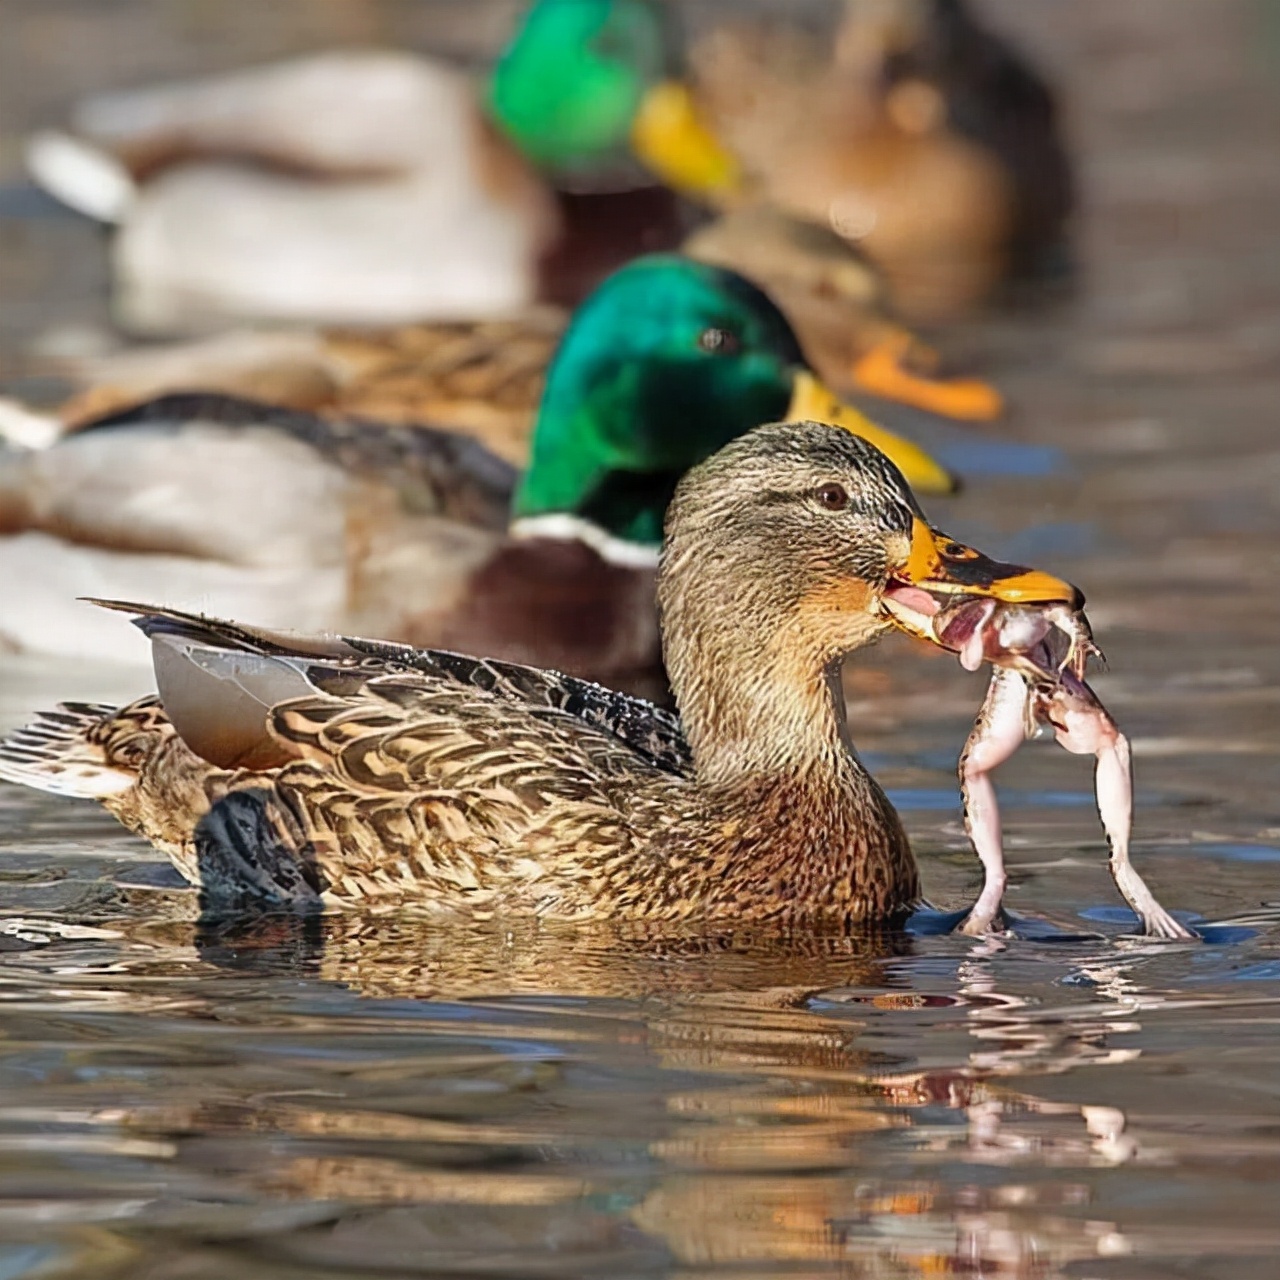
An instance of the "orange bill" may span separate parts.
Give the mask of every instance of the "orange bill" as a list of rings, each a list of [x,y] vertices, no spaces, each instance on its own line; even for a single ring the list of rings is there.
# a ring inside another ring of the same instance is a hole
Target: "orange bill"
[[[937,355],[907,331],[894,328],[882,339],[854,360],[851,370],[853,383],[868,393],[951,418],[967,421],[989,421],[998,418],[1004,412],[1004,401],[1000,392],[990,384],[979,379],[943,377],[920,369],[921,364],[936,369]]]
[[[987,599],[1021,605],[1064,605],[1074,613],[1082,607],[1085,599],[1079,589],[1061,578],[1042,571],[997,561],[939,532],[918,517],[914,520],[906,562],[894,573],[884,596],[885,613],[902,629],[920,637],[936,642],[929,620],[947,606],[965,599]]]

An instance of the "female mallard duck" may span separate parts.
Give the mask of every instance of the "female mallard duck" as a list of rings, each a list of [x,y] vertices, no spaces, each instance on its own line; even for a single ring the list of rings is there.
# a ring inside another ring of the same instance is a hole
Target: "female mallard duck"
[[[0,456],[0,645],[128,660],[137,643],[131,627],[74,601],[84,595],[140,597],[298,628],[354,631],[549,665],[612,682],[652,668],[659,657],[651,593],[663,512],[680,474],[727,441],[761,422],[791,415],[842,421],[886,448],[921,489],[946,490],[951,479],[922,452],[838,404],[808,372],[794,334],[767,296],[735,274],[676,257],[652,257],[622,268],[580,309],[557,351],[542,398],[529,469],[517,489],[515,471],[467,439],[435,431],[297,414],[215,397],[171,397],[100,422],[45,449]]]
[[[799,423],[764,427],[734,440],[680,481],[670,508],[658,588],[666,661],[681,720],[638,700],[549,672],[366,640],[289,638],[170,611],[126,606],[152,640],[158,694],[124,708],[68,706],[47,715],[0,747],[0,776],[59,793],[93,797],[171,856],[180,871],[223,905],[254,897],[300,905],[481,914],[532,912],[548,919],[866,923],[904,912],[920,897],[916,864],[897,814],[851,748],[837,673],[842,658],[888,629],[901,609],[929,613],[961,593],[1015,600],[1076,600],[1074,588],[1047,575],[993,562],[930,528],[901,474],[874,447],[838,427]]]
[[[887,275],[895,301],[909,316],[934,319],[956,314],[987,298],[1008,274],[1061,249],[1071,202],[1070,170],[1049,88],[1018,54],[974,20],[963,0],[849,0],[845,24],[834,46],[792,27],[729,26],[714,30],[690,51],[698,101],[713,129],[740,161],[745,177],[736,185],[791,211],[820,221],[861,244]]]
[[[644,0],[540,0],[527,12],[481,93],[465,73],[438,61],[395,52],[335,52],[188,83],[103,94],[83,101],[74,111],[70,134],[46,133],[34,138],[28,154],[36,180],[75,208],[119,225],[111,247],[117,316],[125,327],[148,333],[185,331],[247,320],[346,323],[393,323],[511,313],[541,297],[576,302],[609,270],[641,252],[676,247],[686,220],[676,201],[634,159],[694,190],[727,182],[732,163],[698,124],[687,94],[668,74],[670,43],[661,7]]]
[[[862,248],[835,233],[829,226],[790,214],[769,204],[754,204],[723,214],[692,232],[681,249],[688,256],[738,271],[762,286],[786,314],[819,372],[831,382],[957,420],[992,420],[1003,412],[1001,392],[984,380],[950,373],[944,358],[898,320],[884,276]]]
[[[164,393],[199,390],[244,396],[289,408],[397,422],[445,422],[472,435],[513,464],[525,466],[548,367],[566,324],[559,309],[539,308],[519,318],[427,323],[393,328],[231,332],[193,342],[143,347],[40,367],[81,387],[50,416],[19,413],[0,423],[14,438],[41,441]],[[742,273],[766,290],[790,321],[815,368],[829,382],[959,420],[990,420],[1002,412],[1003,398],[987,381],[946,373],[938,354],[893,318],[879,273],[857,248],[825,228],[765,206],[749,206],[709,222],[685,241],[684,255]]]

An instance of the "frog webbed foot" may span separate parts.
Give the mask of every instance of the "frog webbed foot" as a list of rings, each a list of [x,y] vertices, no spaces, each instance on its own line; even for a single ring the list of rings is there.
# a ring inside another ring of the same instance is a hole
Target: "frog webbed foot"
[[[1141,931],[1145,936],[1173,940],[1198,941],[1200,935],[1177,920],[1156,902],[1153,907],[1139,912],[1142,926]]]
[[[997,905],[994,911],[980,910],[981,902],[957,923],[953,931],[970,937],[981,937],[1010,932],[1010,923],[1002,906]]]

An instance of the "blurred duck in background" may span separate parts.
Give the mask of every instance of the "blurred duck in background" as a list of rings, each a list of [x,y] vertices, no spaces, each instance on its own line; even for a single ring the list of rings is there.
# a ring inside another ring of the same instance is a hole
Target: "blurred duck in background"
[[[953,419],[971,421],[993,420],[1003,412],[1004,402],[998,390],[985,381],[953,372],[946,358],[900,322],[884,276],[862,248],[820,223],[794,216],[771,204],[747,204],[696,229],[684,243],[685,254],[741,272],[764,287],[787,315],[816,368],[836,386],[852,388]]]
[[[567,321],[560,310],[542,306],[511,319],[423,323],[386,329],[361,328],[236,331],[192,342],[138,347],[99,357],[45,363],[44,372],[55,372],[80,388],[52,417],[29,415],[11,406],[0,416],[0,430],[34,445],[156,396],[175,391],[203,390],[243,396],[293,409],[365,417],[393,423],[448,422],[516,465],[525,465],[547,370]],[[1004,405],[998,390],[980,379],[950,374],[938,353],[893,318],[879,272],[857,248],[821,226],[786,215],[768,206],[749,206],[711,221],[685,241],[685,256],[743,273],[765,289],[794,327],[809,362],[826,382],[962,421],[997,418]]]
[[[118,227],[112,249],[117,318],[126,329],[147,334],[189,332],[246,320],[374,324],[509,314],[539,299],[577,301],[612,268],[643,251],[677,244],[685,226],[665,179],[701,193],[734,180],[735,164],[699,124],[687,90],[669,75],[673,47],[661,7],[643,0],[541,0],[529,10],[484,86],[442,62],[398,52],[334,52],[194,82],[102,94],[77,105],[67,133],[41,133],[29,145],[29,163],[36,180],[69,205]]]
[[[644,251],[674,247],[700,216],[690,201],[739,215],[698,234],[689,251],[736,268],[778,292],[810,349],[833,347],[856,385],[956,417],[995,417],[1000,401],[964,382],[952,398],[912,384],[937,373],[936,357],[901,331],[884,328],[886,301],[925,318],[946,318],[987,296],[1008,269],[1047,257],[1045,246],[1062,242],[1071,186],[1048,89],[997,37],[975,25],[958,0],[853,0],[836,44],[790,27],[723,26],[692,45],[687,61],[666,7],[647,0],[542,0],[531,6],[482,86],[449,65],[400,52],[331,53],[196,82],[98,95],[78,105],[67,132],[38,134],[28,151],[35,178],[70,205],[119,226],[112,245],[117,317],[125,329],[152,335],[198,332],[247,321],[374,325],[513,316],[536,302],[576,303],[612,268]],[[856,245],[837,263],[830,244],[838,234]]]
[[[814,418],[843,425],[885,450],[919,492],[947,492],[954,483],[925,453],[837,402],[810,370],[789,322],[763,292],[738,274],[677,256],[655,255],[618,270],[579,310],[557,349],[540,402],[529,467],[524,476],[467,437],[439,431],[304,414],[213,396],[169,397],[98,422],[45,449],[0,454],[0,646],[130,660],[146,657],[135,631],[121,618],[76,602],[82,596],[139,598],[287,627],[360,633],[549,666],[609,683],[645,687],[659,663],[652,581],[666,504],[683,472],[734,437],[770,420]]]
[[[886,275],[895,305],[910,318],[935,321],[951,318],[988,299],[1010,275],[1049,271],[1065,262],[1066,226],[1072,205],[1072,177],[1051,91],[1038,73],[1001,38],[978,23],[963,0],[847,0],[844,20],[835,42],[783,23],[742,22],[716,28],[690,48],[690,69],[704,117],[742,167],[730,198],[740,199],[744,191],[822,224],[858,243]]]

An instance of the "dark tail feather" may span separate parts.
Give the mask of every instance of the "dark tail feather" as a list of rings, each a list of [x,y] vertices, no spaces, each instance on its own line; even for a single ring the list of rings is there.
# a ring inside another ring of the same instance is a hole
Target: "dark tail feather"
[[[91,739],[91,732],[116,712],[116,708],[104,704],[62,703],[55,710],[39,713],[34,721],[0,741],[0,779],[58,795],[99,799],[125,790],[136,782],[136,776],[108,763],[103,747]]]

